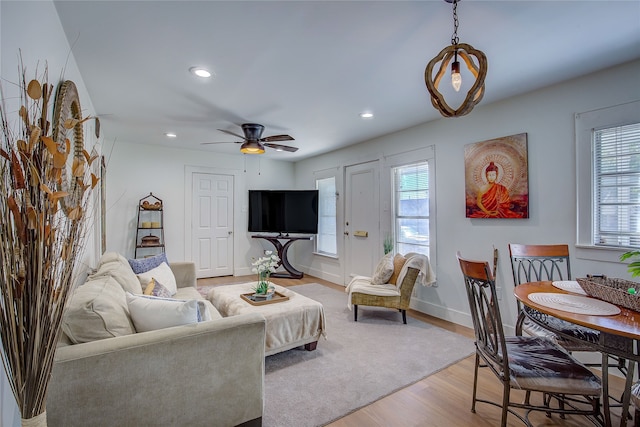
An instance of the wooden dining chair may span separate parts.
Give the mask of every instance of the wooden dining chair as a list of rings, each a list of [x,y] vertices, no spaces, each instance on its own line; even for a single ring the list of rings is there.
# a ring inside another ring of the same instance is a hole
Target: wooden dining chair
[[[629,381],[633,374],[633,366],[622,354],[631,351],[627,348],[632,344],[631,340],[625,340],[616,344],[620,352],[614,352],[612,348],[601,343],[601,335],[599,331],[556,318],[524,305],[518,300],[518,318],[516,324],[516,335],[524,334],[549,338],[570,352],[576,351],[598,353],[601,362],[586,364],[590,366],[602,367],[604,381],[608,381],[609,363],[610,359],[615,361],[615,368]],[[544,281],[559,281],[572,279],[568,244],[533,245],[510,243],[509,248],[514,283],[515,287],[525,282]],[[626,408],[623,397],[610,396],[614,403],[610,405],[610,400],[604,400],[605,412],[609,412],[609,406],[622,406]]]
[[[514,285],[517,286],[523,283],[537,281],[571,280],[571,273],[569,249],[567,244],[539,245],[516,244],[510,243],[509,248]],[[593,352],[598,344],[600,336],[598,331],[554,318],[522,304],[518,300],[518,317],[516,323],[516,335],[526,334],[533,336],[542,336],[553,340],[569,351],[582,351]]]
[[[604,421],[600,413],[600,397],[602,390],[600,379],[559,345],[545,338],[530,336],[505,336],[496,291],[494,279],[488,262],[474,261],[462,258],[458,251],[457,256],[463,276],[474,328],[476,352],[471,412],[475,412],[476,401],[502,407],[501,426],[506,426],[509,412],[531,427],[528,416],[531,411],[540,411],[548,413],[584,415],[596,425],[604,425]],[[488,367],[503,384],[502,403],[477,398],[478,380],[478,371],[480,367]],[[514,401],[511,397],[511,389],[526,391],[524,401]],[[534,401],[539,403],[534,405],[533,393],[539,394]],[[525,411],[513,411],[518,408]]]

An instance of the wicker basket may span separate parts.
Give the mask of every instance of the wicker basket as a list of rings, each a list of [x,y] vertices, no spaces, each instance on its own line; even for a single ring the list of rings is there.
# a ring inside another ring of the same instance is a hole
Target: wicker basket
[[[578,278],[576,279],[580,286],[589,296],[615,304],[635,311],[640,311],[640,283],[616,278],[608,278],[605,276],[589,276],[586,278]],[[630,294],[628,289],[634,289],[637,294]]]

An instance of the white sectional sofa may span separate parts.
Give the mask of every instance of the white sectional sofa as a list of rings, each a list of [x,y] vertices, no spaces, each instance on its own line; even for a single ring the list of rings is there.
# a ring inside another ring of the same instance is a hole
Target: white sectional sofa
[[[49,427],[102,426],[261,426],[264,400],[265,318],[257,313],[222,318],[215,308],[199,294],[196,288],[195,264],[189,262],[169,263],[176,285],[176,292],[171,298],[189,301],[198,300],[198,316],[201,321],[137,333],[129,308],[127,291],[130,299],[144,290],[127,259],[116,253],[105,253],[96,271],[75,290],[69,301],[62,326],[64,333],[57,349],[47,400],[47,419]]]

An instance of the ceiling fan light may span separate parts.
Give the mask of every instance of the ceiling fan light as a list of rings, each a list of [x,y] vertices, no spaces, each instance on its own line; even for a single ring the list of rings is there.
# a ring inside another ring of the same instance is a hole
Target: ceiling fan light
[[[241,152],[245,154],[263,154],[265,151],[263,147],[259,143],[255,142],[246,142],[242,144],[240,151]]]

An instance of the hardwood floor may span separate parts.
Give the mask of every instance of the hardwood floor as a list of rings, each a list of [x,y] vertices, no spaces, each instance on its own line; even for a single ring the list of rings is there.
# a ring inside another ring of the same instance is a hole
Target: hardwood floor
[[[356,411],[328,425],[332,427],[412,427],[456,427],[460,426],[493,427],[500,424],[500,408],[480,403],[476,407],[476,413],[470,412],[473,381],[474,355],[466,359]],[[489,370],[481,368],[478,383],[478,396],[499,402],[501,398],[501,384]],[[579,427],[591,424],[582,417],[568,416],[565,420],[555,415],[548,419],[543,413],[532,413],[529,419],[534,426],[556,426]],[[473,330],[410,309],[408,315],[458,334],[473,338]],[[282,286],[292,286],[309,283],[318,283],[342,291],[344,287],[306,274],[301,280],[272,278],[271,281]],[[198,286],[229,283],[240,283],[255,281],[255,275],[244,276],[198,279]],[[624,386],[623,379],[611,375],[610,380],[611,395],[620,396]],[[519,427],[523,425],[515,416],[509,415],[507,426]],[[613,408],[612,422],[615,427],[620,424],[620,410]],[[630,421],[626,424],[630,427],[634,423]],[[513,396],[524,396],[515,392]]]

